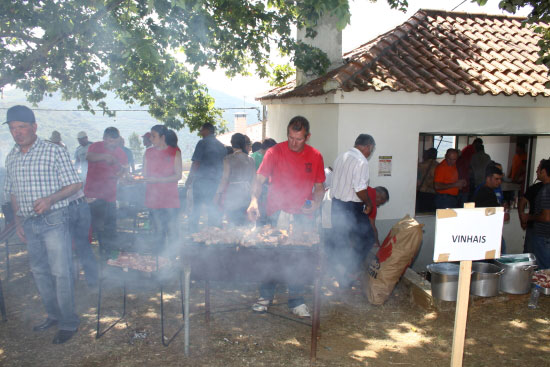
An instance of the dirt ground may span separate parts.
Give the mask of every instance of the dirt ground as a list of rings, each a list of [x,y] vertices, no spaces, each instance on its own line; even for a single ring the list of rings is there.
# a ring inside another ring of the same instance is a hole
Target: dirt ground
[[[95,339],[97,303],[97,291],[88,289],[82,278],[76,284],[77,311],[81,317],[81,325],[76,336],[64,345],[52,345],[55,329],[37,333],[32,331],[32,326],[42,321],[45,315],[29,269],[25,246],[10,246],[10,273],[8,278],[3,245],[0,249],[0,276],[2,280],[9,321],[0,323],[0,366],[290,366],[309,366],[310,327],[287,319],[288,313],[283,295],[272,309],[275,314],[256,315],[248,308],[257,295],[257,284],[212,283],[212,319],[209,325],[205,324],[203,282],[194,282],[191,286],[190,356],[183,355],[183,332],[166,348],[160,342],[160,295],[155,283],[143,278],[128,285],[127,315],[123,320],[99,339]],[[370,305],[359,292],[353,290],[333,292],[323,288],[321,318],[321,336],[319,340],[317,366],[442,366],[450,364],[454,312],[428,312],[411,303],[407,289],[400,283],[386,304],[378,307]],[[527,297],[516,297],[507,302],[470,306],[463,366],[535,366],[550,365],[550,297],[542,296],[537,310],[527,309]],[[114,280],[107,284],[102,305],[105,316],[103,326],[119,318],[121,309],[121,289]],[[166,286],[167,335],[171,335],[182,322],[177,316],[179,301],[177,281]],[[311,305],[311,295],[305,300]]]

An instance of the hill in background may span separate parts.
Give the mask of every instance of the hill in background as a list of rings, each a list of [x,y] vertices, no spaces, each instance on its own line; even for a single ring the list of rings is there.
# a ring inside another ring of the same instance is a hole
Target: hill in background
[[[129,106],[112,96],[107,97],[107,105],[114,110],[124,110],[117,112],[116,117],[112,118],[98,113],[94,115],[88,112],[77,111],[78,101],[63,101],[58,93],[43,100],[36,108],[26,101],[24,92],[16,89],[4,91],[0,104],[0,121],[5,121],[6,110],[13,105],[21,104],[33,108],[38,122],[38,136],[45,139],[49,138],[52,131],[57,129],[60,133],[72,156],[78,144],[76,136],[79,131],[86,131],[91,142],[101,140],[104,129],[110,126],[114,126],[118,128],[128,144],[129,136],[134,132],[141,136],[159,122],[146,112],[146,107],[134,106]],[[229,129],[233,129],[235,113],[244,111],[247,115],[247,122],[250,124],[258,122],[258,111],[254,109],[239,110],[243,107],[256,107],[261,110],[260,104],[255,102],[251,103],[246,102],[241,98],[235,97],[219,91],[211,90],[211,94],[216,100],[216,107],[224,109],[223,117]],[[186,128],[177,132],[183,160],[189,160],[199,139],[196,131],[192,133]],[[0,166],[4,166],[5,158],[13,146],[13,140],[6,125],[0,131]]]

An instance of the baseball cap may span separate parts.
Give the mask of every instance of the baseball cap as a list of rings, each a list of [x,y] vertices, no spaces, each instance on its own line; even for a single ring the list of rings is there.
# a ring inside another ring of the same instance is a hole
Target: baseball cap
[[[8,109],[7,111],[5,124],[13,121],[17,121],[29,123],[36,123],[35,116],[32,110],[25,106],[21,105],[17,105]]]
[[[87,133],[84,131],[80,131],[77,135],[77,139],[81,139],[87,137]]]
[[[144,137],[149,139],[151,138],[151,134],[152,133],[148,132],[146,133],[143,135],[142,136],[143,139]]]
[[[62,139],[61,140],[61,136],[59,132],[54,130],[54,132],[53,130],[49,139],[52,143],[60,143]]]

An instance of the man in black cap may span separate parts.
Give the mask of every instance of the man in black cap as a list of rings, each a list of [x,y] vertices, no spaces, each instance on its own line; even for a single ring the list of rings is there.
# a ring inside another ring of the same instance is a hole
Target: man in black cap
[[[32,329],[40,332],[56,325],[58,330],[53,340],[54,345],[67,342],[76,332],[80,321],[75,311],[72,266],[71,240],[68,223],[68,197],[77,192],[82,185],[69,157],[67,150],[55,144],[41,140],[36,134],[37,126],[33,111],[24,106],[13,106],[7,112],[7,119],[5,123],[9,125],[10,132],[16,144],[6,158],[7,177],[5,183],[5,195],[10,198],[16,215],[17,234],[27,244],[30,266],[44,306],[48,315],[46,320]]]

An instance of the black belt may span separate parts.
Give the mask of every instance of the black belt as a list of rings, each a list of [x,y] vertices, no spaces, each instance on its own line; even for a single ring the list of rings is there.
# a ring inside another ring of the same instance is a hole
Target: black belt
[[[74,200],[69,203],[69,205],[77,205],[84,202],[86,199],[85,197],[81,197],[79,198]]]

